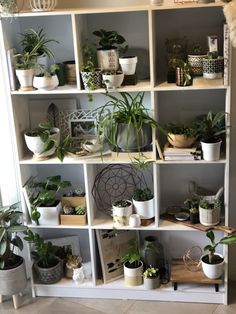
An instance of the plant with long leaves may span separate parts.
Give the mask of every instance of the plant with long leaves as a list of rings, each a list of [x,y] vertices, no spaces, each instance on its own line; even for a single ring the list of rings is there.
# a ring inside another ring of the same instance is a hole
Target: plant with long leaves
[[[208,251],[208,257],[210,265],[212,263],[216,248],[219,244],[228,245],[236,243],[236,235],[234,234],[228,235],[224,237],[217,241],[215,241],[215,236],[213,231],[211,230],[207,232],[206,235],[210,240],[211,244],[207,245],[204,247],[204,251]]]
[[[21,239],[17,234],[19,232],[27,231],[27,227],[23,225],[21,221],[22,213],[19,209],[19,202],[11,205],[7,206],[0,207],[0,269],[3,269],[9,265],[14,265],[16,257],[14,253],[15,246],[21,250],[23,249],[23,243]]]
[[[140,151],[139,138],[139,134],[142,128],[145,124],[150,126],[152,128],[158,127],[157,122],[153,118],[149,116],[148,109],[144,106],[143,102],[144,98],[144,92],[142,93],[140,92],[133,96],[133,95],[127,92],[122,92],[118,94],[122,97],[117,97],[108,93],[107,95],[110,99],[106,104],[95,110],[99,112],[98,119],[98,129],[102,143],[107,140],[118,152],[117,140],[116,142],[117,137],[118,129],[120,123],[126,124],[127,128],[126,137],[126,144],[128,148],[128,146],[131,128],[134,128],[135,136],[135,140],[139,151]]]

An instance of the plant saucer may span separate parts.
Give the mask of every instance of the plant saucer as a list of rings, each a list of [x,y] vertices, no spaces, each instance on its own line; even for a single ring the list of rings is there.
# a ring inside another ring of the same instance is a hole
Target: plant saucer
[[[190,215],[188,213],[184,212],[182,212],[175,214],[175,216],[176,220],[180,221],[184,221],[188,220]]]

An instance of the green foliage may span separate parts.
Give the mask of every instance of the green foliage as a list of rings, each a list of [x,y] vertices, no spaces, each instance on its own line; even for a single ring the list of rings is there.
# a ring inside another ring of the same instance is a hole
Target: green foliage
[[[226,131],[225,128],[225,117],[227,113],[225,112],[219,112],[215,114],[214,114],[210,111],[205,115],[199,116],[195,121],[195,123],[199,131],[199,139],[204,142],[209,143],[213,143],[217,142]]]
[[[192,73],[191,66],[187,63],[183,61],[180,61],[179,65],[177,66],[183,69],[184,82],[184,86],[186,86],[190,85],[192,78]]]
[[[121,258],[122,262],[127,263],[127,261],[129,265],[128,266],[135,268],[136,268],[140,266],[141,256],[139,252],[138,245],[136,241],[130,241],[129,244],[128,253]]]
[[[157,123],[154,119],[149,116],[148,111],[143,104],[144,94],[139,92],[134,96],[127,92],[121,92],[120,95],[122,97],[118,97],[109,94],[107,95],[110,99],[105,105],[95,110],[99,112],[98,129],[102,143],[106,140],[118,150],[117,142],[116,141],[118,129],[118,124],[123,123],[127,125],[126,142],[128,147],[129,134],[130,134],[131,127],[135,127],[135,136],[138,148],[139,146],[139,134],[144,124],[148,125],[153,128],[157,127]]]
[[[31,69],[36,67],[37,65],[37,60],[36,62],[37,55],[35,51],[34,50],[30,52],[26,52],[15,54],[14,57],[17,61],[16,62],[16,69],[25,70]]]
[[[198,213],[199,211],[199,199],[191,198],[193,199],[186,199],[184,202],[184,204],[188,206],[189,211],[194,214],[194,213]]]
[[[86,211],[86,209],[85,205],[80,205],[76,207],[75,208],[74,210],[76,215],[85,215]]]
[[[172,123],[168,123],[164,128],[164,130],[168,133],[177,134],[181,134],[186,136],[187,137],[196,137],[197,133],[198,133],[198,129],[196,128],[194,124],[193,124],[190,126],[182,124]]]
[[[150,267],[145,270],[143,274],[144,278],[154,278],[158,277],[159,273],[159,269],[157,268],[151,267],[151,264]]]
[[[45,76],[46,77],[50,77],[54,75],[56,75],[56,71],[59,70],[59,66],[56,64],[52,64],[49,69],[49,71],[47,71],[40,66],[39,67],[41,71],[42,72],[38,75],[37,76],[41,77]]]
[[[83,48],[83,53],[85,61],[83,65],[81,65],[81,71],[84,72],[92,72],[94,73],[96,69],[95,66],[95,50],[93,46],[91,45],[84,45]]]
[[[93,33],[94,35],[98,37],[99,37],[99,45],[100,45],[102,49],[106,50],[114,48],[118,48],[123,50],[123,51],[127,49],[129,47],[127,46],[125,38],[116,31],[107,31],[103,29],[99,29],[101,30],[95,31]]]
[[[150,200],[154,197],[153,194],[149,188],[146,188],[142,189],[135,189],[133,195],[133,199],[136,201],[146,201]]]
[[[228,245],[236,243],[236,235],[234,234],[229,235],[222,238],[218,241],[216,243],[215,238],[215,236],[213,231],[211,230],[207,232],[206,235],[207,236],[211,243],[212,244],[207,245],[204,247],[204,251],[208,251],[209,257],[209,263],[212,263],[212,260],[217,246],[220,244]]]
[[[127,200],[117,200],[119,201],[115,201],[113,204],[113,206],[115,206],[121,208],[130,207],[128,206],[132,205],[131,201]]]
[[[55,43],[59,43],[58,41],[54,39],[48,38],[47,37],[45,33],[43,33],[43,28],[36,30],[32,28],[31,28],[25,31],[25,33],[21,33],[22,39],[20,43],[21,43],[23,50],[23,52],[27,53],[25,52],[31,53],[33,50],[37,55],[41,55],[45,53],[48,57],[49,58],[54,58],[54,54],[53,54],[52,50],[47,47],[48,44],[53,42]]]
[[[212,52],[208,52],[207,54],[207,58],[210,59],[217,59],[218,57],[218,51],[214,51]]]
[[[211,201],[204,199],[200,199],[199,201],[199,205],[201,208],[208,209],[210,210],[219,208],[221,205],[221,201],[218,199],[214,199],[216,200]]]
[[[10,15],[17,11],[17,5],[16,0],[0,0],[0,4],[2,8],[0,9],[2,9],[1,13],[4,13],[2,14],[8,16]]]
[[[19,202],[11,205],[7,206],[0,207],[0,269],[3,269],[11,260],[14,265],[14,256],[13,252],[15,247],[19,248],[21,251],[23,248],[23,243],[21,239],[16,233],[26,231],[27,227],[22,225],[20,220],[22,213],[19,209]]]
[[[34,250],[32,253],[33,258],[37,261],[39,266],[43,268],[48,268],[56,265],[57,264],[56,253],[58,249],[58,247],[53,245],[50,241],[46,241],[42,238],[41,238],[39,234],[35,233],[28,229],[24,234],[25,234],[24,240],[34,245]]]

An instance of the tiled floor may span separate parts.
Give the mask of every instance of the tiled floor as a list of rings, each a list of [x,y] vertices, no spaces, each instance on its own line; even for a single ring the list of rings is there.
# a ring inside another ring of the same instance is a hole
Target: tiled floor
[[[230,284],[230,290],[229,306],[222,305],[206,304],[183,303],[165,302],[141,301],[119,300],[84,299],[68,298],[42,298],[40,297],[33,299],[26,295],[22,296],[22,305],[18,310],[14,310],[11,298],[6,300],[0,306],[0,314],[14,314],[18,313],[25,314],[65,314],[77,314],[75,313],[84,314],[147,314],[151,313],[160,314],[232,314],[236,314],[236,282]]]

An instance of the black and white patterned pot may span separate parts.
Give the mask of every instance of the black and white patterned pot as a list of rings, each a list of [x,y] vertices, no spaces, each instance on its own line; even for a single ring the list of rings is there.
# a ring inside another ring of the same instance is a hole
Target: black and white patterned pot
[[[102,76],[101,71],[96,71],[94,72],[81,72],[81,75],[84,87],[86,90],[90,90],[94,89],[101,88],[102,84]]]
[[[188,55],[188,62],[191,67],[193,75],[196,76],[202,76],[203,74],[203,58],[205,58],[208,56],[206,55]]]
[[[219,57],[216,59],[211,59],[203,58],[203,77],[209,79],[213,79],[220,78],[223,76],[224,64],[224,59],[223,57]]]

